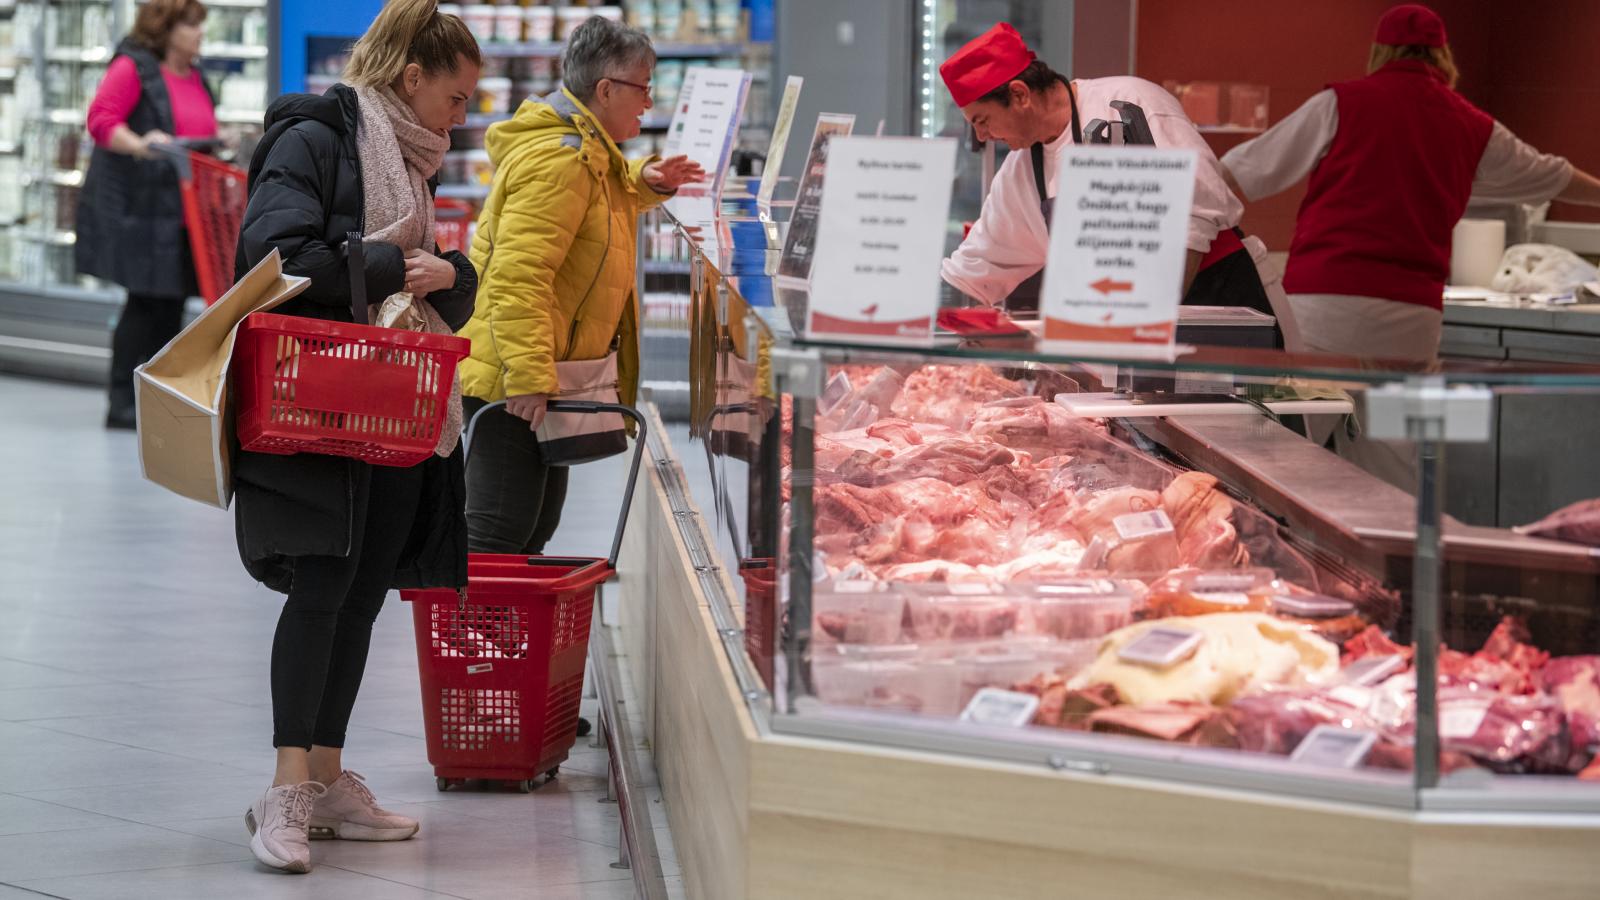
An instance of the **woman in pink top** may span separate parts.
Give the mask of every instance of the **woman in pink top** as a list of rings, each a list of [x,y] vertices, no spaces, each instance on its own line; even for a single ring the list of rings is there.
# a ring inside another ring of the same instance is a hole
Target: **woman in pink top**
[[[77,271],[124,286],[128,298],[113,335],[109,409],[105,425],[111,428],[134,428],[133,370],[161,349],[180,330],[185,299],[197,292],[175,169],[154,147],[177,139],[208,140],[216,138],[215,102],[196,64],[207,9],[197,0],[150,0],[140,6],[131,34],[121,43],[88,112],[87,127],[96,145],[78,203],[76,259]]]

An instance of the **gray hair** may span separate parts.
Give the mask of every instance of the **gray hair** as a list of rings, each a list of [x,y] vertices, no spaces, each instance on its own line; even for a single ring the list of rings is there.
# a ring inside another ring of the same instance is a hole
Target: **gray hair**
[[[648,35],[641,30],[596,15],[585,21],[570,35],[562,60],[562,80],[567,89],[581,101],[587,103],[593,98],[600,81],[642,64],[654,66],[656,55]]]

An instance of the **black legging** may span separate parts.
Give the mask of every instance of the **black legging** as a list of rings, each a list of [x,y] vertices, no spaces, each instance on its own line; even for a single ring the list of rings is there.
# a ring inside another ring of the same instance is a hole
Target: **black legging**
[[[409,468],[373,466],[367,500],[352,511],[354,529],[349,557],[309,556],[295,559],[293,581],[275,633],[271,662],[275,747],[343,747],[348,723],[364,672],[373,624],[385,598],[419,506],[425,463]]]
[[[540,555],[557,530],[567,491],[569,468],[544,465],[537,439],[527,422],[498,407],[479,418],[466,464],[467,512],[470,552]],[[464,412],[468,419],[487,404],[483,400],[464,397]]]
[[[113,409],[131,411],[134,405],[134,369],[147,361],[181,330],[185,299],[129,294],[120,313],[111,339],[110,405]]]

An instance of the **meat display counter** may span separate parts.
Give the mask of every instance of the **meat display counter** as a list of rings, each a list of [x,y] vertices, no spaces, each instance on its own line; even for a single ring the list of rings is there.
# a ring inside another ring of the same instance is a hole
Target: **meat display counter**
[[[685,745],[657,736],[665,754],[704,753],[738,782],[749,861],[738,896],[799,896],[760,877],[833,861],[828,879],[847,894],[895,874],[914,879],[918,896],[973,896],[964,867],[939,866],[948,883],[906,873],[969,840],[992,841],[1040,878],[1070,865],[1086,889],[1152,896],[1205,869],[1234,896],[1279,896],[1320,883],[1339,896],[1446,896],[1524,882],[1544,865],[1548,896],[1585,896],[1600,870],[1600,555],[1586,545],[1538,535],[1582,533],[1564,519],[1526,533],[1466,525],[1441,513],[1446,458],[1482,433],[1504,396],[1600,397],[1600,369],[1481,361],[1422,373],[1365,361],[1236,348],[1193,347],[1167,362],[1063,354],[1026,338],[977,343],[946,334],[920,345],[809,340],[791,330],[805,296],[775,288],[770,303],[746,303],[747,274],[728,278],[700,259],[689,304],[692,451],[673,465],[706,470],[700,549],[685,529],[694,510],[674,507],[669,519],[701,589],[726,685],[657,686],[682,714],[717,719],[711,697],[734,697],[745,767],[730,763],[727,740]],[[1107,844],[1145,834],[1178,861],[1160,878]],[[1040,896],[1039,890],[984,882],[985,896]],[[1196,816],[1217,816],[1231,837],[1196,834]],[[881,860],[885,846],[906,849],[913,861]],[[1155,384],[1163,393],[1118,393],[1118,386]],[[1064,857],[1066,834],[1085,848]]]

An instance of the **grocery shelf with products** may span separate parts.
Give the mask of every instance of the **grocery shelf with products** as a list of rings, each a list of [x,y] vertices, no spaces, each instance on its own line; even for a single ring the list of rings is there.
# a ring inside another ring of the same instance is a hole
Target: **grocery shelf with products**
[[[1600,399],[1600,367],[1453,361],[1430,373],[1236,346],[1203,346],[1171,363],[1056,352],[1028,335],[981,339],[946,332],[920,346],[809,341],[794,331],[808,300],[727,257],[709,258],[680,230],[668,256],[689,261],[689,289],[656,291],[650,306],[688,331],[688,447],[654,441],[649,524],[682,572],[652,557],[656,620],[639,639],[662,660],[652,699],[660,719],[699,706],[712,734],[659,729],[658,753],[709,762],[678,774],[684,797],[704,797],[721,778],[745,785],[739,797],[694,810],[751,862],[735,874],[704,866],[697,877],[767,884],[791,866],[830,874],[807,886],[863,896],[906,886],[903,859],[983,841],[1017,884],[1119,885],[1137,863],[1116,847],[1163,859],[1164,885],[1199,876],[1217,893],[1286,896],[1338,871],[1346,896],[1444,896],[1464,865],[1485,885],[1508,885],[1548,866],[1571,866],[1570,892],[1595,870],[1588,852],[1600,829],[1600,563],[1570,516],[1522,529],[1471,527],[1438,512],[1451,484],[1476,478],[1467,444],[1384,442],[1369,413],[1367,441],[1413,462],[1408,493],[1308,438],[1342,427],[1355,409],[1442,389],[1477,430],[1500,405],[1531,396]],[[980,862],[915,885],[921,897],[981,896],[1000,872]],[[1194,817],[1228,818],[1225,835],[1153,827]],[[1310,832],[1352,840],[1360,852],[1302,844]]]
[[[73,260],[76,204],[92,150],[85,123],[87,109],[112,58],[116,44],[128,32],[138,5],[134,0],[70,0],[50,3],[21,0],[12,6],[0,6],[0,295],[8,299],[4,326],[8,355],[24,342],[29,359],[60,359],[59,374],[78,378],[102,363],[107,334],[121,291],[77,274]],[[271,55],[266,30],[273,0],[226,0],[209,4],[200,66],[218,101],[219,132],[225,157],[259,133],[267,95],[266,67]],[[100,302],[102,311],[90,321],[79,315],[86,306],[62,303],[58,294],[86,303]],[[101,360],[93,365],[79,365],[85,359]]]

